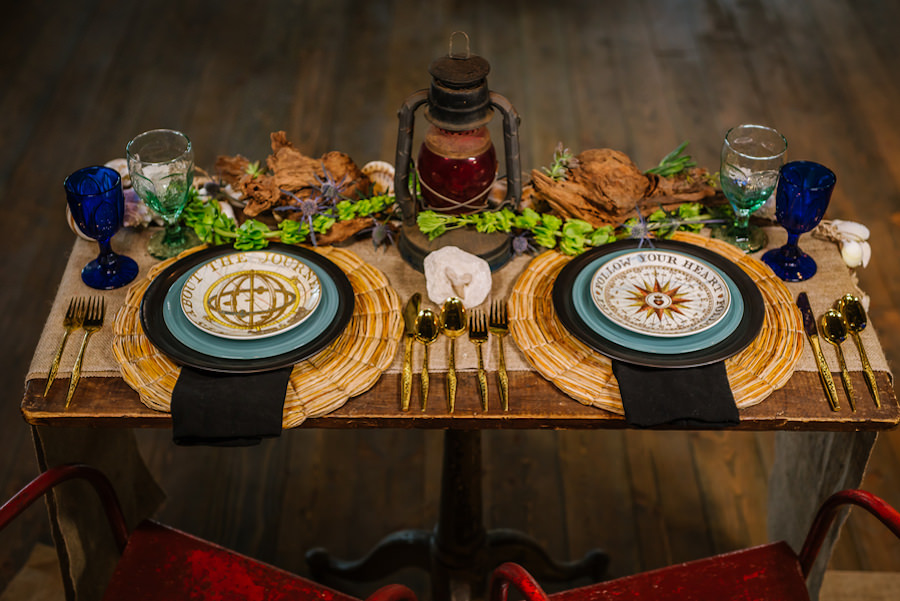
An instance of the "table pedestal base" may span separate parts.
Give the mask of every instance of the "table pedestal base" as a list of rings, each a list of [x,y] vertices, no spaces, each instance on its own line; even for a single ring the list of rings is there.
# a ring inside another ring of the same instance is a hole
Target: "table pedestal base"
[[[609,560],[604,552],[597,550],[590,552],[580,560],[569,562],[556,562],[532,539],[520,532],[506,529],[486,530],[482,518],[481,431],[455,430],[445,431],[441,493],[438,521],[434,531],[410,530],[396,532],[386,537],[366,556],[358,560],[336,560],[323,549],[312,549],[306,555],[312,576],[317,579],[333,577],[351,581],[371,581],[385,577],[404,567],[417,567],[430,572],[434,601],[444,601],[484,596],[489,575],[495,567],[507,561],[520,563],[540,580],[567,581],[585,577],[598,581],[605,576]]]

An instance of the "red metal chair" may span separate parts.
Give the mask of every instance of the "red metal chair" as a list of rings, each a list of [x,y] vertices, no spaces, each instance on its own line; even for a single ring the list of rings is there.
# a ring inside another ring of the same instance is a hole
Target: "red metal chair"
[[[824,502],[815,518],[800,553],[796,554],[785,542],[772,543],[561,592],[548,596],[533,577],[516,563],[504,563],[493,572],[490,587],[490,601],[506,601],[510,586],[518,589],[527,601],[588,601],[640,599],[691,601],[765,601],[777,599],[781,601],[809,601],[806,579],[829,529],[842,505],[851,504],[861,507],[876,517],[900,539],[900,513],[876,496],[861,490],[846,490],[834,494]]]
[[[104,596],[104,600],[156,601],[237,599],[259,601],[303,600],[340,601],[358,601],[352,597],[177,530],[149,520],[143,521],[129,534],[118,499],[110,482],[99,470],[85,465],[67,465],[49,469],[27,485],[0,508],[0,530],[52,487],[68,480],[79,478],[88,481],[97,493],[104,508],[118,546],[122,554]],[[416,601],[416,595],[403,585],[387,585],[372,594],[367,601]]]

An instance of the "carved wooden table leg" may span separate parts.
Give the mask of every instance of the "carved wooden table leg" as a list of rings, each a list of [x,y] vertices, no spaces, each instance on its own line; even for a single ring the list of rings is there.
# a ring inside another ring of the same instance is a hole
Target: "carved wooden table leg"
[[[505,529],[487,531],[482,520],[481,432],[477,430],[451,430],[445,430],[441,493],[438,522],[433,532],[422,530],[410,530],[393,533],[384,539],[366,556],[360,560],[346,561],[331,558],[324,549],[313,549],[306,556],[314,579],[376,580],[403,568],[411,566],[429,570],[434,601],[460,600],[483,596],[490,572],[505,561],[515,561],[522,564],[539,579],[565,581],[583,577],[599,580],[604,577],[609,559],[602,551],[592,551],[580,560],[569,562],[556,562],[532,539],[521,532]]]

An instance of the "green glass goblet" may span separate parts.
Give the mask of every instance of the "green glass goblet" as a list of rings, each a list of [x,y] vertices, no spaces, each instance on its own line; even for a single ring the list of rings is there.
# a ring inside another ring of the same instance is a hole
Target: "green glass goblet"
[[[142,133],[129,142],[126,148],[126,156],[133,187],[137,195],[156,213],[164,220],[165,228],[151,237],[148,246],[149,255],[159,259],[167,259],[201,242],[192,229],[181,226],[180,217],[189,197],[189,192],[193,182],[193,149],[190,141],[184,133],[167,129],[158,129]]]
[[[735,218],[732,223],[712,230],[713,237],[724,240],[747,252],[753,252],[765,246],[767,239],[764,231],[749,223],[750,215],[764,204],[774,191],[779,178],[779,170],[784,163],[787,143],[784,137],[775,129],[759,125],[744,124],[730,129],[726,135],[721,154],[720,181],[723,192],[734,210]]]

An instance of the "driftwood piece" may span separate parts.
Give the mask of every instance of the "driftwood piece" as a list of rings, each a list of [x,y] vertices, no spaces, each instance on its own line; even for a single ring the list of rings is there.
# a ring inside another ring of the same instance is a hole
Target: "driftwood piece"
[[[321,194],[324,182],[331,182],[338,188],[341,197],[354,200],[365,197],[371,188],[371,182],[347,154],[332,150],[319,158],[306,157],[288,140],[284,131],[271,133],[272,154],[266,159],[267,173],[263,174],[248,173],[249,160],[239,155],[234,157],[220,156],[216,162],[216,171],[224,181],[241,194],[246,203],[243,211],[244,217],[255,217],[268,210],[285,206],[297,206],[302,201]],[[292,218],[291,212],[287,211],[285,216]]]
[[[703,200],[716,195],[716,189],[709,185],[707,170],[695,168],[671,178],[665,178],[642,172],[626,154],[610,149],[590,149],[577,155],[578,165],[569,171],[565,180],[555,181],[539,170],[532,170],[532,180],[537,201],[546,203],[559,217],[583,219],[595,227],[618,224],[635,215],[636,207],[643,212],[651,212],[660,206]]]

